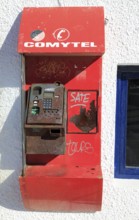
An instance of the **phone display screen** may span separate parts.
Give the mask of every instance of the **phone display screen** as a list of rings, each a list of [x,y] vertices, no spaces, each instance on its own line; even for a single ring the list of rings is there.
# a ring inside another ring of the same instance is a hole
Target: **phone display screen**
[[[53,92],[44,92],[43,97],[44,98],[53,98],[54,94]]]

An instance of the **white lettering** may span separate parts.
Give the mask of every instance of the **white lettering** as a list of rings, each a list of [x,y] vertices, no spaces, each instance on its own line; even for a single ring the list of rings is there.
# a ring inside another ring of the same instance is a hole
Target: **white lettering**
[[[71,92],[71,97],[73,98],[69,101],[73,102],[75,99],[74,94],[75,96],[76,92]]]
[[[47,42],[46,45],[46,47],[59,47],[59,42],[53,42],[55,43]]]
[[[54,43],[50,42],[25,42],[24,45],[24,47],[31,47],[44,48],[44,47],[48,48],[52,48],[57,47],[57,48],[61,47],[66,48],[70,46],[71,45],[75,48],[81,47],[82,48],[97,47],[94,42],[52,42]]]
[[[81,43],[79,42],[71,42],[71,45],[72,43],[74,47],[79,47],[77,46]]]
[[[97,47],[94,42],[91,42],[90,45],[90,47]]]
[[[71,95],[72,99],[70,101],[75,103],[78,102],[86,103],[90,100],[89,99],[90,94],[88,93],[75,92],[71,92]]]
[[[34,43],[32,42],[25,42],[24,45],[24,47],[34,47]]]
[[[39,47],[40,48],[41,47],[45,47],[45,43],[43,42],[36,42],[35,45],[35,47]]]
[[[72,108],[78,106],[87,106],[85,105],[89,102],[90,94],[91,93],[87,93],[75,92],[71,92],[71,99],[70,100],[71,104],[70,108]]]
[[[67,46],[71,43],[67,42],[68,43],[61,42],[62,46],[65,47],[69,47]]]
[[[88,42],[82,42],[81,45],[81,47],[90,47],[90,43]]]
[[[75,142],[71,140],[69,140],[68,144],[67,142],[68,151],[68,155],[71,156],[75,154],[76,153],[80,153],[84,152],[88,154],[92,154],[94,150],[94,149],[91,143],[89,142],[87,142],[83,140],[80,142]]]

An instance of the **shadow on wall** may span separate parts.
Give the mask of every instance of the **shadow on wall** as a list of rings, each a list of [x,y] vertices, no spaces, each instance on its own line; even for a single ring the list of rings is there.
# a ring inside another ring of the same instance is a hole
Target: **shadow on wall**
[[[21,200],[18,181],[18,176],[20,175],[22,167],[22,155],[21,150],[22,152],[21,141],[21,106],[20,108],[21,97],[19,96],[12,107],[0,134],[0,153],[1,157],[0,166],[0,178],[2,183],[0,185],[0,205],[9,209],[20,210],[24,210]],[[1,92],[5,87],[15,88],[20,89],[20,85],[21,85],[20,81],[21,69],[20,57],[17,51],[17,42],[19,26],[21,14],[19,14],[9,32],[0,50],[0,88]],[[4,105],[0,107],[4,109]],[[8,93],[7,96],[11,96]]]
[[[19,54],[17,52],[17,45],[19,28],[21,13],[17,16],[17,17],[10,30],[9,31],[7,36],[1,48],[0,49],[0,87],[18,87],[20,86],[19,82],[20,84],[21,63]]]

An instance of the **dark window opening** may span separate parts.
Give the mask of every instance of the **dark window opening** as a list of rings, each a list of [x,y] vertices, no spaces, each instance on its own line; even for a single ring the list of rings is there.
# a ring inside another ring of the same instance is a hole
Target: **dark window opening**
[[[134,79],[128,81],[128,98],[127,117],[127,133],[126,150],[126,166],[139,166],[139,80]]]
[[[116,113],[116,124],[115,145],[115,178],[126,178],[139,179],[139,66],[135,65],[122,65],[118,66],[117,83],[117,90]]]

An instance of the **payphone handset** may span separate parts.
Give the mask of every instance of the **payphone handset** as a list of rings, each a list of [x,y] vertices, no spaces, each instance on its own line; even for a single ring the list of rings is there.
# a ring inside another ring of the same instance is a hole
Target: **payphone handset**
[[[63,85],[59,83],[55,83],[53,84],[32,84],[29,95],[28,100],[27,119],[27,124],[44,124],[49,125],[49,124],[53,125],[55,124],[59,124],[59,125],[63,123],[64,108],[65,102],[65,89]]]

